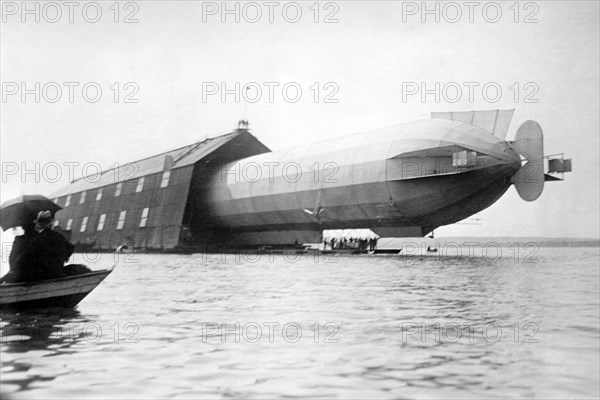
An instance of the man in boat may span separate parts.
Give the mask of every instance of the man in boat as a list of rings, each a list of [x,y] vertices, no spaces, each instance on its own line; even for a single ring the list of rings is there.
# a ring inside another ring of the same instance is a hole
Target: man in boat
[[[13,283],[23,281],[27,272],[20,268],[18,269],[16,260],[22,255],[34,240],[38,234],[35,228],[35,224],[32,218],[23,225],[22,228],[24,232],[23,235],[15,237],[9,258],[9,265],[10,269],[9,272],[0,279],[0,283]]]
[[[24,272],[19,274],[19,282],[29,282],[57,278],[65,276],[64,264],[74,252],[74,246],[59,233],[51,229],[53,219],[50,211],[40,211],[35,221],[36,229],[39,233],[31,242],[25,251],[17,257],[15,261],[17,270]]]

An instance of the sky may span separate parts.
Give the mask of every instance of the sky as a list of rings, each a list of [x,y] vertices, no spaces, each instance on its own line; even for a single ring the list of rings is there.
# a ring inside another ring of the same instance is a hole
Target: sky
[[[428,2],[424,13],[422,2],[274,2],[272,8],[264,2],[227,2],[225,11],[222,2],[167,1],[110,2],[80,2],[74,8],[57,1],[53,6],[35,2],[3,2],[0,30],[2,98],[0,124],[2,175],[2,202],[21,193],[51,194],[69,182],[69,175],[106,169],[231,131],[243,117],[249,120],[252,134],[273,150],[430,117],[432,111],[516,109],[508,136],[509,140],[525,120],[536,120],[544,129],[546,154],[562,153],[573,160],[573,170],[564,181],[547,183],[543,195],[534,203],[521,200],[513,186],[499,201],[473,219],[436,230],[437,236],[502,236],[599,237],[599,3],[595,1],[479,2],[471,10],[462,3]],[[255,87],[247,91],[243,88],[253,81],[262,90],[259,97]]]

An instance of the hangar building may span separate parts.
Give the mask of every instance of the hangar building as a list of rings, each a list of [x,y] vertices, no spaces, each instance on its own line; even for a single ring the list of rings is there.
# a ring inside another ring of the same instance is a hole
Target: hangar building
[[[105,171],[100,175],[79,178],[53,195],[55,202],[63,208],[56,214],[55,225],[70,241],[82,248],[114,249],[121,245],[152,250],[175,250],[191,245],[201,237],[205,239],[213,234],[206,209],[200,201],[208,176],[226,163],[271,151],[245,129],[238,129],[230,133],[202,141]]]

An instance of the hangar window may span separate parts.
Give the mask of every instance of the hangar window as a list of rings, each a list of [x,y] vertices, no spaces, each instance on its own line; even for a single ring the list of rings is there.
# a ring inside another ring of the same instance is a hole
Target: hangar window
[[[99,188],[96,196],[96,201],[97,201],[101,200],[103,193],[103,188]]]
[[[122,187],[123,185],[121,181],[120,183],[118,183],[115,190],[115,195],[113,196],[117,197],[120,196],[122,189]]]
[[[85,232],[85,231],[87,227],[88,218],[87,216],[83,218],[82,223],[80,228],[80,232]]]
[[[138,180],[136,189],[136,193],[141,192],[143,189],[145,179],[144,177],[140,177]]]
[[[71,195],[69,195],[66,197],[65,206],[66,207],[70,205],[71,198]]]
[[[100,218],[99,219],[98,228],[97,226],[97,231],[102,231],[105,223],[106,215],[107,214],[101,214]]]
[[[80,200],[80,204],[84,203],[86,198],[86,191],[83,191],[81,194]]]
[[[142,214],[139,227],[145,227],[147,222],[149,210],[149,208],[144,208]]]
[[[160,186],[162,188],[167,187],[169,183],[170,175],[171,171],[165,171],[162,176],[162,178]]]
[[[116,229],[120,230],[123,229],[124,224],[126,216],[126,211],[121,211],[119,215],[119,217],[117,227]]]
[[[69,218],[71,219],[68,219],[66,227],[66,230],[71,230],[73,219]]]

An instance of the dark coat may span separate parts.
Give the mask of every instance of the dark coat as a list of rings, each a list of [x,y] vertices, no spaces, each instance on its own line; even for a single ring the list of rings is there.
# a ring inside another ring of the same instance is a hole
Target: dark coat
[[[16,261],[21,255],[25,253],[28,248],[37,236],[39,234],[34,230],[27,231],[22,235],[15,237],[9,258],[9,264],[10,270],[4,277],[0,278],[0,282],[5,282],[10,283],[19,282],[25,276],[26,272],[21,270],[17,265]]]
[[[33,240],[22,254],[15,259],[16,267],[19,271],[19,281],[29,282],[62,277],[66,275],[63,269],[64,264],[74,252],[74,246],[68,241],[61,234],[50,229],[43,229]]]
[[[37,236],[39,234],[35,231],[30,231],[20,236],[15,237],[9,258],[9,264],[11,272],[16,270],[16,260],[19,256],[23,254],[28,247]]]

